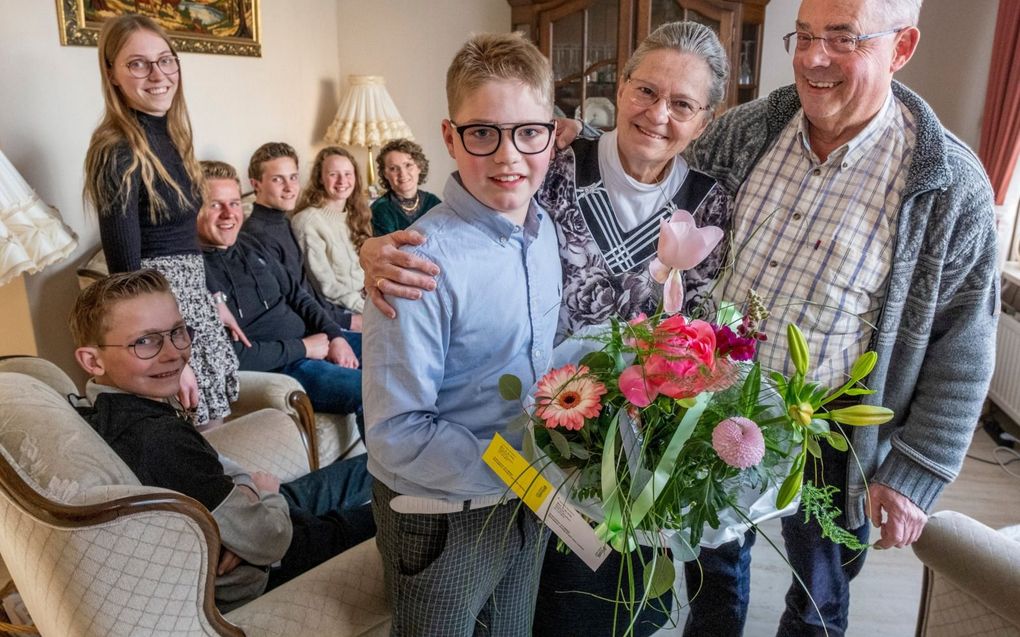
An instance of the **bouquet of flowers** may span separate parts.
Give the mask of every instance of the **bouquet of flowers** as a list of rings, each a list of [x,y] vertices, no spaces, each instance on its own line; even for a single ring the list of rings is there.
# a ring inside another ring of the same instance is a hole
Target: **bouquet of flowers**
[[[776,509],[786,508],[800,495],[803,509],[818,518],[830,539],[852,545],[857,539],[834,524],[833,488],[803,483],[809,457],[820,458],[822,443],[844,452],[850,447],[840,425],[860,426],[886,423],[894,414],[883,407],[857,405],[834,410],[827,407],[837,398],[872,393],[860,384],[878,360],[873,351],[859,357],[842,387],[830,388],[809,381],[809,354],[806,339],[794,324],[787,327],[788,352],[795,370],[791,376],[765,372],[753,360],[757,345],[766,337],[757,328],[768,315],[760,299],[751,291],[744,314],[724,306],[711,323],[674,313],[682,304],[682,271],[694,266],[709,253],[723,233],[717,229],[695,227],[693,218],[682,210],[663,223],[653,273],[665,285],[664,312],[627,321],[616,319],[582,338],[587,345],[577,359],[550,371],[536,385],[531,403],[525,401],[519,379],[504,375],[499,386],[504,399],[522,400],[523,413],[514,426],[525,426],[524,453],[541,472],[552,475],[574,504],[596,524],[595,533],[615,550],[628,555],[639,544],[670,547],[682,559],[694,559],[705,528],[718,528],[722,513],[732,511],[747,519],[739,506],[741,492],[774,490]],[[655,598],[674,585],[673,560],[657,558],[644,568],[645,600]]]

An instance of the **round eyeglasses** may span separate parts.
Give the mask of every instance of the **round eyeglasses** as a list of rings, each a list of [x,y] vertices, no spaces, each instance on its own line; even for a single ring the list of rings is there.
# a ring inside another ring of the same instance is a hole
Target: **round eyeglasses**
[[[503,138],[502,131],[508,131],[513,144],[519,153],[528,155],[542,153],[548,148],[555,130],[555,124],[550,122],[531,122],[512,125],[484,124],[475,124],[459,125],[451,120],[451,124],[460,136],[463,146],[468,153],[475,156],[488,156],[494,154],[499,148]]]
[[[660,95],[657,89],[650,85],[634,78],[627,78],[628,94],[632,103],[641,108],[650,108],[661,100],[665,100],[669,116],[679,122],[686,122],[692,120],[699,112],[710,110],[710,106],[702,106],[695,100],[683,97],[665,97]]]
[[[179,72],[179,58],[175,55],[171,54],[160,57],[156,60],[152,61],[140,58],[136,58],[128,61],[125,65],[131,75],[136,78],[141,79],[148,77],[152,72],[152,67],[156,66],[166,75],[170,76]]]
[[[792,54],[809,50],[813,41],[817,40],[821,41],[823,49],[828,55],[844,55],[852,53],[857,49],[860,42],[899,33],[909,27],[902,27],[870,34],[855,35],[847,33],[842,33],[819,36],[814,36],[809,33],[801,31],[792,32],[783,36],[784,47],[787,53]]]
[[[194,331],[192,327],[185,325],[181,325],[170,330],[159,332],[148,333],[138,338],[133,342],[125,345],[107,344],[99,344],[99,348],[112,347],[130,348],[138,358],[144,360],[152,359],[159,354],[163,347],[166,335],[177,350],[185,350],[191,345],[194,337]]]

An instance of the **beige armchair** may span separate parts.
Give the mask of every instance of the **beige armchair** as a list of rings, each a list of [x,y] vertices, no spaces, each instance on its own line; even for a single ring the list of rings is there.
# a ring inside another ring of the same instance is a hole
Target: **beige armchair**
[[[337,415],[314,412],[311,402],[298,381],[288,376],[265,372],[241,371],[239,375],[240,395],[231,406],[233,418],[249,414],[260,409],[269,408],[280,410],[292,417],[299,428],[308,450],[311,469],[327,465],[342,457],[364,452],[354,415]],[[108,270],[104,252],[100,250],[82,267],[76,271],[81,289],[107,275]]]
[[[997,531],[958,512],[941,510],[931,516],[919,540],[913,546],[914,552],[924,564],[922,593],[916,636],[921,637],[960,637],[977,636],[1020,637],[1020,524]]]
[[[0,372],[0,553],[42,635],[65,637],[137,635],[189,636],[193,635],[270,636],[322,634],[337,635],[380,635],[388,633],[389,620],[381,576],[381,560],[373,540],[366,542],[223,617],[213,605],[214,570],[220,550],[217,524],[200,504],[178,493],[139,485],[137,478],[49,382],[20,373]],[[258,420],[258,437],[265,445],[258,453],[239,460],[254,469],[280,471],[307,463],[302,444],[289,417],[267,410],[223,426],[233,439],[245,437],[253,420]],[[275,450],[291,458],[279,465],[273,457]],[[258,445],[239,445],[233,450],[239,453]],[[37,364],[47,373],[52,371],[43,360]]]

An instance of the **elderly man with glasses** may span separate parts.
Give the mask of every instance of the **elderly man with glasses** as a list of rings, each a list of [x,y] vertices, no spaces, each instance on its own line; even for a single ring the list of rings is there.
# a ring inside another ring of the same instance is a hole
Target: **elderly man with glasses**
[[[965,145],[942,126],[926,102],[892,77],[912,56],[920,39],[917,22],[922,0],[802,0],[794,32],[783,37],[793,61],[795,84],[725,113],[687,152],[692,165],[714,175],[736,198],[734,245],[745,245],[718,286],[723,299],[741,299],[751,287],[773,304],[765,329],[769,337],[758,356],[765,367],[789,372],[781,335],[787,323],[798,323],[808,339],[817,381],[840,385],[856,357],[870,348],[878,353],[878,363],[866,383],[874,392],[860,402],[885,405],[896,412],[894,420],[884,426],[855,428],[850,433],[854,455],[824,449],[817,473],[808,468],[805,479],[839,488],[835,503],[845,512],[838,521],[865,543],[868,539],[868,519],[882,531],[875,548],[906,547],[916,540],[939,493],[958,475],[992,374],[998,301],[997,252],[992,193],[980,163]],[[849,582],[861,569],[865,555],[822,539],[822,529],[799,514],[783,519],[783,536],[795,574],[778,631],[783,637],[846,633],[849,611]],[[747,613],[751,533],[741,547],[734,543],[700,554],[705,582],[693,603],[685,635],[740,635]],[[688,568],[688,582],[695,591],[702,577]]]

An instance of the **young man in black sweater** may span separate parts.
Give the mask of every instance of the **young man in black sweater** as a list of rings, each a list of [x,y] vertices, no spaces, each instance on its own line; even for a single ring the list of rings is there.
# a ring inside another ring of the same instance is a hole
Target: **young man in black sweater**
[[[195,499],[209,510],[218,525],[222,544],[216,579],[216,601],[222,610],[228,610],[293,577],[374,535],[375,528],[368,502],[371,486],[364,456],[331,464],[283,486],[275,476],[261,472],[250,472],[218,454],[173,403],[182,370],[190,357],[192,332],[182,319],[166,278],[152,269],[111,275],[89,286],[78,296],[69,323],[76,344],[75,359],[92,377],[85,391],[91,406],[78,408],[81,414],[131,469],[142,484],[175,490]]]
[[[252,213],[244,225],[242,234],[255,237],[311,297],[320,303],[323,307],[341,327],[357,332],[361,332],[361,316],[326,299],[308,279],[303,264],[303,255],[291,229],[287,216],[294,210],[300,191],[297,154],[290,145],[280,142],[268,142],[257,149],[250,159],[248,173],[256,198]]]
[[[250,347],[235,343],[241,370],[272,371],[292,376],[302,384],[316,410],[331,413],[361,413],[360,334],[344,331],[257,238],[239,231],[245,222],[240,202],[240,186],[235,170],[224,162],[201,162],[205,179],[204,203],[198,218],[198,236],[203,248],[208,289],[224,300],[251,343]]]

